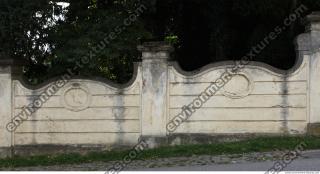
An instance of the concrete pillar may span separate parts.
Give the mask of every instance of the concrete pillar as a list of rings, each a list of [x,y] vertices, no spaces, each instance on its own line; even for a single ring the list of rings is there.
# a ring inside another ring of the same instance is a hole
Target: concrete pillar
[[[0,135],[0,157],[6,157],[11,156],[12,136],[12,132],[8,131],[7,129],[7,125],[10,121],[12,116],[12,109],[13,111],[12,104],[12,73],[11,75],[13,61],[9,59],[7,59],[3,56],[1,56],[0,59],[0,130],[1,128]]]
[[[170,56],[170,52],[174,50],[172,47],[163,42],[148,42],[138,46],[138,50],[142,52],[142,82],[141,102],[142,106],[141,121],[141,133],[142,137],[166,137],[166,127],[168,111],[168,60]]]
[[[0,158],[5,157],[11,157],[13,153],[13,133],[10,124],[11,120],[13,117],[14,104],[13,103],[14,99],[13,92],[13,79],[17,79],[21,76],[22,72],[22,67],[25,62],[23,61],[19,61],[9,58],[5,55],[0,53],[0,130],[1,128],[0,135]]]
[[[304,21],[306,26],[306,33],[301,34],[297,38],[297,48],[298,56],[300,56],[300,59],[307,57],[309,58],[309,68],[308,87],[308,91],[309,91],[308,95],[309,101],[308,106],[309,120],[308,129],[308,133],[312,135],[320,135],[320,12],[313,12],[312,14],[308,15]]]

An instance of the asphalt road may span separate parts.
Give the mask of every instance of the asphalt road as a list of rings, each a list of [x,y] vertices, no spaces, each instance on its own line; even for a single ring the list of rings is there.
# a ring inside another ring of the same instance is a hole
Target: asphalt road
[[[175,167],[160,168],[144,169],[138,169],[136,170],[147,171],[266,171],[274,166],[274,165],[277,161],[270,161],[266,162],[248,162],[237,164],[217,164],[209,165],[197,166]],[[298,158],[294,160],[285,167],[283,171],[320,171],[320,151],[309,151],[304,153],[303,153],[302,157]]]

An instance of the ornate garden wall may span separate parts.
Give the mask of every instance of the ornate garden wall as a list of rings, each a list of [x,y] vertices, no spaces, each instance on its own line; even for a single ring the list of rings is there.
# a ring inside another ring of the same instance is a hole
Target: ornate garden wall
[[[136,64],[133,79],[125,85],[114,84],[104,79],[74,77],[69,73],[51,80],[44,84],[36,87],[27,85],[20,78],[21,70],[15,61],[8,59],[0,59],[0,156],[9,156],[13,154],[27,154],[74,151],[101,150],[134,146],[140,140],[145,139],[150,147],[161,145],[168,145],[204,142],[214,142],[217,136],[224,137],[259,135],[298,135],[311,134],[315,135],[320,134],[320,16],[315,13],[308,16],[308,24],[306,32],[297,37],[296,43],[297,59],[295,67],[287,71],[278,70],[268,65],[252,61],[228,62],[221,62],[208,65],[200,70],[193,72],[186,72],[180,69],[177,63],[169,61],[170,54],[172,47],[161,42],[150,42],[137,47],[142,53],[142,62]]]

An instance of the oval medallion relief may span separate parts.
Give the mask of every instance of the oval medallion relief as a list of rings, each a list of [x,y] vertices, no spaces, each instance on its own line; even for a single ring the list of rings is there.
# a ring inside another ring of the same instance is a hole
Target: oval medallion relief
[[[253,84],[251,78],[247,75],[243,73],[238,73],[240,74],[233,75],[231,80],[222,88],[223,90],[223,95],[230,98],[242,98],[247,96],[251,93],[253,88]]]
[[[88,90],[84,85],[80,85],[79,83],[72,83],[70,86],[66,87],[65,91],[63,93],[62,98],[62,102],[65,107],[66,108],[73,111],[80,111],[85,109],[88,108],[91,102],[91,95]]]

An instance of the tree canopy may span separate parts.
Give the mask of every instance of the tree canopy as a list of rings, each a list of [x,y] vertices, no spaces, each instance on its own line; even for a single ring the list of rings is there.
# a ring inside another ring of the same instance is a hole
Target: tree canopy
[[[254,45],[262,39],[276,26],[282,23],[286,16],[293,12],[299,5],[304,4],[308,9],[305,15],[320,8],[320,2],[316,0],[196,0],[31,0],[0,0],[0,54],[27,61],[24,70],[24,75],[32,84],[40,83],[49,78],[63,73],[83,56],[90,56],[90,62],[77,71],[77,75],[94,76],[102,76],[120,83],[128,81],[132,74],[133,62],[138,61],[139,53],[136,49],[136,45],[147,40],[165,40],[172,43],[176,49],[173,58],[179,62],[184,70],[193,70],[212,62],[239,59]],[[295,59],[295,54],[293,42],[294,38],[304,30],[303,26],[298,19],[276,40],[266,49],[256,57],[256,61],[261,61],[282,69],[287,69],[293,66]],[[95,54],[90,54],[93,50]]]

